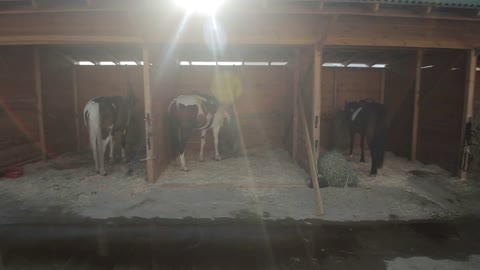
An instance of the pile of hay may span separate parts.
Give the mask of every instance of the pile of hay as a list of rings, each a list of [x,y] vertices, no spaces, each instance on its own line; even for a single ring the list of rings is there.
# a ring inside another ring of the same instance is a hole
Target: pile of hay
[[[319,178],[321,178],[327,182],[329,186],[340,187],[348,186],[350,187],[358,185],[359,180],[349,163],[342,154],[336,151],[331,151],[321,157],[318,163]]]

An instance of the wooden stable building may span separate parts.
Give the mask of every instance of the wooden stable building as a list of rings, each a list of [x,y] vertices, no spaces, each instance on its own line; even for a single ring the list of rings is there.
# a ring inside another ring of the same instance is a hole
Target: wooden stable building
[[[475,95],[480,99],[480,80],[475,81],[480,43],[480,3],[471,0],[453,1],[388,1],[384,0],[348,1],[319,0],[314,1],[277,0],[255,1],[226,1],[213,18],[198,14],[188,15],[171,1],[133,0],[116,1],[104,0],[66,1],[44,0],[20,1],[0,1],[0,56],[1,62],[0,167],[54,157],[62,153],[88,149],[82,114],[83,106],[91,97],[103,95],[123,95],[130,80],[138,100],[138,127],[135,131],[146,139],[147,179],[154,183],[172,159],[166,120],[166,107],[175,95],[195,91],[208,91],[215,72],[223,69],[237,75],[243,84],[243,95],[236,103],[246,147],[269,145],[286,148],[303,168],[311,170],[315,159],[331,146],[333,115],[345,102],[363,98],[372,98],[385,104],[392,118],[389,150],[400,156],[427,163],[437,164],[453,173],[458,173],[466,123],[472,118]],[[213,62],[216,66],[194,66],[192,62]],[[241,62],[222,67],[218,62]]]

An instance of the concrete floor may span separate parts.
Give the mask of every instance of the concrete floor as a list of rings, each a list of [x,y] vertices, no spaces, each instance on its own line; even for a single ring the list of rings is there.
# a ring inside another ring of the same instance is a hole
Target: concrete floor
[[[221,218],[288,219],[300,220],[315,219],[327,221],[355,221],[449,219],[480,215],[480,189],[475,181],[461,182],[435,166],[426,166],[389,155],[384,169],[376,179],[367,177],[369,164],[351,161],[360,178],[360,186],[353,188],[323,188],[322,193],[326,212],[321,218],[315,215],[314,192],[305,185],[308,175],[293,163],[286,152],[278,149],[261,151],[257,149],[250,151],[247,159],[240,157],[218,161],[208,160],[202,163],[189,158],[190,172],[181,172],[174,162],[154,185],[145,181],[145,169],[141,164],[130,178],[126,176],[126,165],[117,164],[110,168],[111,173],[105,177],[94,174],[89,155],[65,155],[55,160],[26,165],[26,176],[18,179],[0,179],[0,224],[39,222],[44,219],[68,217],[102,219],[125,217],[176,219],[189,218],[217,219]]]

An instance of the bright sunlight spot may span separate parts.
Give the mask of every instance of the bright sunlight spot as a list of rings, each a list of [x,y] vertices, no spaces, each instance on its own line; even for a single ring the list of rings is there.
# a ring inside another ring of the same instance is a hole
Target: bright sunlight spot
[[[270,64],[267,62],[244,62],[244,65],[253,66],[267,66]]]
[[[100,61],[99,64],[102,65],[116,65],[114,62],[110,61]]]
[[[343,67],[345,66],[341,63],[325,63],[321,66],[326,67]]]
[[[374,68],[386,68],[386,64],[375,64],[370,67]]]
[[[422,66],[421,69],[425,69],[435,67],[432,65],[425,65],[427,66]]]
[[[80,65],[96,65],[92,62],[90,61],[78,61],[77,64]]]
[[[190,64],[190,62],[188,61],[181,61],[178,63],[182,66],[189,66]]]
[[[137,65],[137,63],[133,61],[120,61],[120,65]]]
[[[235,62],[229,61],[224,61],[222,62],[217,62],[217,65],[224,66],[241,66],[242,64],[242,62],[233,61]]]
[[[175,0],[176,5],[177,5],[183,8],[188,12],[191,13],[195,12],[205,14],[213,14],[217,11],[221,4],[222,4],[223,0]]]
[[[363,68],[367,68],[368,66],[368,65],[361,63],[352,63],[346,66],[348,67]]]
[[[270,65],[273,66],[282,66],[287,65],[287,62],[271,62]]]
[[[212,66],[216,65],[216,62],[212,62],[200,61],[193,61],[192,60],[191,65],[204,66]]]

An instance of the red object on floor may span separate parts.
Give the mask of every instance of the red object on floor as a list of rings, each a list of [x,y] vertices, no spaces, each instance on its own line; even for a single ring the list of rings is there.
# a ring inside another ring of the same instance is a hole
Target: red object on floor
[[[21,177],[24,173],[24,171],[22,167],[15,166],[11,166],[6,168],[2,171],[3,176],[7,178],[16,178]]]

